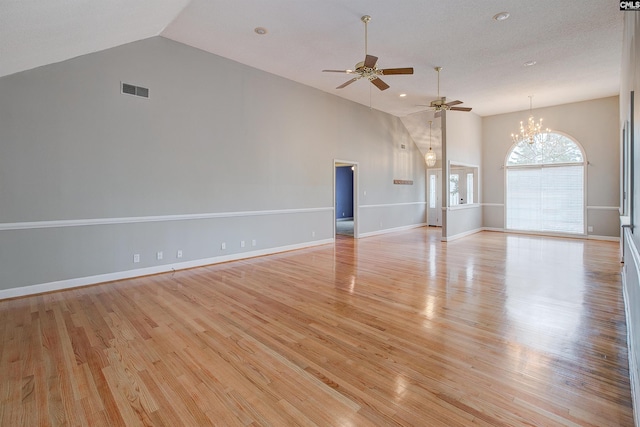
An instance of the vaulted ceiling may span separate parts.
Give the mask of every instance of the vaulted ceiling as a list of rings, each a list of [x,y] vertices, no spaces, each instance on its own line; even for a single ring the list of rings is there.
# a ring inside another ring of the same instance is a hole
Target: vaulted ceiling
[[[598,0],[518,0],[485,0],[478,2],[463,0],[349,0],[105,0],[9,0],[0,3],[0,77],[36,67],[159,35],[316,88],[400,117],[424,111],[425,105],[437,97],[437,77],[434,67],[442,66],[440,94],[449,100],[460,99],[478,115],[483,116],[529,109],[529,95],[534,95],[534,108],[616,95],[619,91],[623,17],[617,2]],[[322,69],[351,69],[365,56],[364,14],[372,17],[368,27],[368,53],[379,57],[378,64],[381,68],[414,67],[414,75],[382,76],[390,88],[382,92],[364,79],[341,89],[335,89],[351,77],[345,74],[323,73]],[[492,18],[500,12],[509,12],[509,18],[501,21]],[[266,28],[266,34],[260,35],[253,30],[258,27]],[[535,65],[525,66],[528,61],[535,61]]]

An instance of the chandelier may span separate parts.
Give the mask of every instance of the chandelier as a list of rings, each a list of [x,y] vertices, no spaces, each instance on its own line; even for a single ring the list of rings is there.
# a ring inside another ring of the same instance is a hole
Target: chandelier
[[[425,161],[427,166],[429,167],[433,167],[436,163],[436,156],[435,152],[432,151],[431,142],[431,131],[432,121],[429,121],[429,140],[430,144],[429,151],[425,156]]]
[[[530,144],[533,144],[537,142],[543,142],[543,133],[550,132],[550,129],[542,129],[542,118],[536,123],[532,113],[532,96],[529,96],[530,104],[529,117],[526,126],[522,120],[520,123],[520,128],[518,133],[512,133],[511,135],[514,143],[518,143],[521,141],[526,141]]]

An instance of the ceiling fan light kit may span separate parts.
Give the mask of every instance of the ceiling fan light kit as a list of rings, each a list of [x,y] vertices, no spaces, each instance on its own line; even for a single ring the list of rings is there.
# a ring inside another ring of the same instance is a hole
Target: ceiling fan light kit
[[[333,72],[351,74],[357,74],[357,76],[340,85],[335,89],[341,89],[362,78],[366,78],[368,80],[381,91],[391,87],[378,77],[384,75],[392,75],[413,74],[413,67],[382,69],[377,67],[378,57],[368,54],[368,24],[371,20],[370,15],[365,15],[360,18],[365,26],[365,60],[357,63],[354,69],[338,70],[323,70],[323,72]]]
[[[437,98],[438,99],[431,101],[429,105],[418,105],[421,106],[426,106],[430,108],[428,111],[435,111],[434,118],[438,118],[441,117],[442,111],[448,110],[470,112],[473,109],[469,107],[457,107],[455,106],[463,103],[462,101],[458,100],[447,102],[445,97],[440,97],[440,72],[442,69],[442,67],[438,66],[433,68],[437,73],[438,77],[437,82]]]
[[[458,100],[446,102],[446,97],[440,97],[440,72],[442,69],[442,67],[438,66],[434,68],[438,77],[437,82],[438,98],[430,103],[430,107],[432,107],[436,112],[434,117],[440,117],[443,110],[461,111],[468,112],[472,110],[472,108],[466,107],[455,107],[455,106],[463,103],[462,101]]]

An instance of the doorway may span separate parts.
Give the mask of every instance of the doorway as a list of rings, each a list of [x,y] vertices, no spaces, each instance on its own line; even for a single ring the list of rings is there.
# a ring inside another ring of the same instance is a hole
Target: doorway
[[[442,169],[427,169],[428,195],[428,210],[427,208],[428,225],[442,227],[442,206],[441,193],[440,189],[442,184]]]
[[[358,167],[356,162],[334,160],[334,236],[339,235],[353,238],[358,236],[357,217],[357,181]]]

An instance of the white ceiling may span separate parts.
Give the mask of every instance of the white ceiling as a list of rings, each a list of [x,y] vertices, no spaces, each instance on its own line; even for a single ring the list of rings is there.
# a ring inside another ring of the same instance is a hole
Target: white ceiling
[[[437,96],[437,77],[434,66],[442,66],[440,93],[450,100],[460,99],[478,115],[484,116],[529,109],[529,95],[533,95],[535,108],[615,95],[619,92],[623,21],[617,2],[600,0],[482,0],[401,0],[135,0],[8,0],[0,3],[0,77],[28,69],[150,37],[160,35],[395,115],[403,117],[425,110],[418,104],[427,104]],[[360,19],[365,13],[372,17],[368,30],[368,53],[379,57],[380,68],[414,67],[414,75],[383,76],[390,89],[381,92],[364,79],[340,90],[334,88],[349,79],[348,75],[320,72],[324,69],[348,69],[364,59],[364,25]],[[510,19],[499,22],[491,18],[502,10],[510,13]],[[260,26],[269,30],[265,36],[257,35],[253,29]],[[536,60],[536,65],[524,68],[525,61]]]

